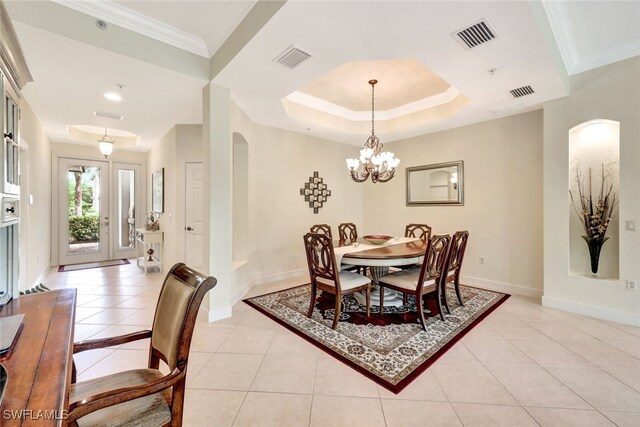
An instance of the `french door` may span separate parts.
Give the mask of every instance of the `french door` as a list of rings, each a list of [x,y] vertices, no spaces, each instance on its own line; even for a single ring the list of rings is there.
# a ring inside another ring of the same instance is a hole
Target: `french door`
[[[114,259],[135,257],[136,202],[140,200],[140,165],[101,161],[59,158],[59,192],[60,196],[59,207],[59,264],[72,264],[103,261]]]

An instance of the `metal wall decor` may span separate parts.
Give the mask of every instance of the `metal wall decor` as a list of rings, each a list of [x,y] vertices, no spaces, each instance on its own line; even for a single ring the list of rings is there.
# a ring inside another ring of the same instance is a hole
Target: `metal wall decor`
[[[305,196],[305,201],[309,203],[309,208],[313,209],[314,214],[318,214],[319,208],[321,208],[331,194],[331,190],[327,190],[327,185],[323,182],[323,178],[319,177],[319,172],[314,171],[313,176],[309,177],[309,181],[304,183],[304,187],[300,189],[300,195]]]

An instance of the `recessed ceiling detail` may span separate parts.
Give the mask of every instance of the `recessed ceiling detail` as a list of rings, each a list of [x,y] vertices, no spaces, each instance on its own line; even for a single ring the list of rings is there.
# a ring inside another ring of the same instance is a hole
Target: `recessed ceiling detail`
[[[348,133],[364,133],[371,127],[371,101],[370,88],[367,82],[375,77],[379,82],[376,88],[376,128],[381,133],[389,132],[449,117],[457,112],[469,102],[468,98],[422,65],[418,60],[358,61],[346,63],[286,96],[281,102],[287,114],[292,118]]]
[[[105,128],[89,125],[70,125],[66,127],[66,131],[69,138],[74,141],[81,144],[98,145],[98,141],[107,133],[114,140],[116,145],[121,148],[134,148],[142,139],[140,136],[128,131],[108,127],[106,133]]]

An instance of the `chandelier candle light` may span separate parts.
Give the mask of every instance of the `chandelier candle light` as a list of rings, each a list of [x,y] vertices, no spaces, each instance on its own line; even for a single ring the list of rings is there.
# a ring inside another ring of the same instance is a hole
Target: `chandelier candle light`
[[[370,80],[369,83],[372,88],[372,125],[371,134],[360,151],[360,155],[359,159],[346,159],[347,165],[350,171],[351,177],[355,182],[365,182],[370,176],[373,183],[390,181],[394,176],[395,171],[400,161],[390,152],[382,152],[383,145],[375,134],[374,117],[374,87],[378,80]]]

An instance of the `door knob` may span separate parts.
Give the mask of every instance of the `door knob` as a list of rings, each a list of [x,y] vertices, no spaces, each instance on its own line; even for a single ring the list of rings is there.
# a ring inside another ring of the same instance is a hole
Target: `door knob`
[[[6,212],[15,213],[15,208],[13,207],[9,208],[6,208],[5,210]]]
[[[194,229],[192,227],[188,226],[184,229],[187,231],[194,231]]]

